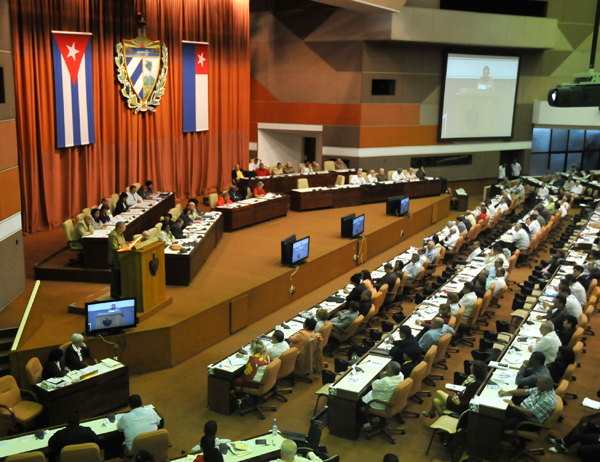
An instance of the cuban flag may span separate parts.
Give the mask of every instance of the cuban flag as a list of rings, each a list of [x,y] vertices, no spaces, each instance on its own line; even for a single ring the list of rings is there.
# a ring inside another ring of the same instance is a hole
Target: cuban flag
[[[92,47],[91,34],[53,31],[52,35],[53,57],[55,84],[55,98],[57,147],[62,148],[95,143],[92,59]]]
[[[208,49],[208,43],[192,42],[183,42],[182,46],[183,68],[183,133],[205,131],[209,129],[208,102],[208,74],[209,70]]]

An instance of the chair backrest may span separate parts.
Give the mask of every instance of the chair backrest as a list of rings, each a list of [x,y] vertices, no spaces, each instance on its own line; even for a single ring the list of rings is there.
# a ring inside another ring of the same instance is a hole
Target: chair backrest
[[[339,341],[341,343],[349,339],[355,332],[364,319],[364,315],[360,315],[352,321],[352,322],[343,332]]]
[[[598,283],[598,281],[595,277],[591,282],[589,286],[588,290],[586,294],[589,298],[591,296],[595,289]]]
[[[112,215],[113,214],[117,203],[119,199],[119,194],[115,194],[112,194],[109,200],[109,207]]]
[[[85,443],[79,444],[64,446],[60,453],[60,462],[96,462],[100,460],[100,450],[98,445],[94,443]],[[158,462],[162,459],[154,458]]]
[[[245,199],[249,199],[253,197],[252,191],[251,191],[249,187],[247,187],[247,191]]]
[[[448,326],[453,328],[454,330],[455,328],[456,322],[456,318],[455,316],[451,316],[450,320],[448,322]]]
[[[559,382],[559,385],[563,381],[569,381],[576,365],[576,363],[574,363],[568,365]]]
[[[436,345],[437,349],[436,355],[433,363],[437,363],[445,358],[446,352],[452,338],[452,334],[446,333],[439,339]],[[456,318],[452,317],[451,320]],[[447,324],[450,325],[450,323]]]
[[[402,282],[402,279],[397,277],[396,280],[396,281],[392,289],[390,290],[388,290],[386,297],[389,298],[395,298],[395,297],[397,294]]]
[[[85,214],[83,213],[81,213],[76,216],[76,223],[83,222]]]
[[[564,380],[561,380],[558,386],[555,390],[556,395],[560,397],[561,398],[563,398],[566,391],[568,387],[569,382],[568,381],[563,379]]]
[[[572,348],[575,358],[575,362],[578,363],[581,356],[583,352],[583,346],[584,348],[583,342],[579,341]]]
[[[216,205],[218,201],[218,194],[216,193],[212,193],[210,194],[209,195],[209,205],[212,210]]]
[[[395,170],[389,170],[387,175],[388,181],[391,181],[392,180],[393,172],[394,174]]]
[[[12,455],[7,457],[4,462],[46,462],[45,456],[42,452],[38,451],[33,451],[35,452],[30,452]]]
[[[335,162],[333,161],[325,161],[323,165],[324,172],[325,171],[334,171],[335,169]]]
[[[323,347],[327,345],[330,334],[332,330],[333,324],[333,323],[329,321],[323,325],[319,331],[319,335],[320,333],[322,337],[322,345]]]
[[[281,365],[280,359],[275,359],[269,363],[266,368],[260,383],[259,386],[259,394],[262,395],[266,394],[269,391],[275,386]]]
[[[464,316],[465,309],[464,307],[460,307],[456,315],[455,314],[456,319],[455,326],[460,326],[461,323]]]
[[[574,348],[575,345],[580,341],[582,337],[584,332],[584,328],[581,327],[577,327],[577,328],[572,336],[570,341],[568,345],[570,348]]]
[[[281,361],[281,365],[279,371],[277,375],[277,380],[288,376],[293,373],[297,356],[298,356],[299,352],[295,347],[291,347],[280,355],[279,360]]]
[[[72,241],[73,241],[73,237],[74,229],[73,223],[71,219],[68,219],[63,222],[63,231],[67,242]]]
[[[10,375],[5,376],[0,378],[0,404],[4,405],[8,407],[13,407],[17,404],[22,401],[21,394],[18,386],[14,377]]]
[[[88,207],[89,208],[84,208],[82,211],[82,212],[84,215],[89,214],[91,213],[91,209]]]
[[[543,423],[543,427],[540,427],[538,431],[538,438],[541,440],[545,440],[550,430],[556,422],[562,412],[563,408],[563,400],[559,395],[557,398],[558,402],[555,408],[548,418]]]
[[[139,183],[133,183],[134,186],[136,186],[136,189],[139,190],[141,186],[141,184]]]
[[[375,306],[375,305],[372,304],[370,309],[359,326],[355,332],[355,333],[362,332],[366,326],[377,312],[378,311]]]
[[[581,313],[583,314],[580,314],[577,320],[577,325],[581,328],[585,329],[587,325],[588,321],[588,318],[586,314],[585,313]],[[593,311],[593,307],[590,307],[588,308],[592,308],[592,312]]]
[[[427,365],[426,370],[426,376],[427,374],[428,376],[431,371],[433,364],[437,354],[437,347],[436,345],[432,345],[427,352],[424,357],[423,360]]]
[[[309,184],[307,179],[305,178],[300,178],[298,179],[297,180],[297,188],[300,189],[305,189],[309,188]]]
[[[345,177],[342,175],[338,175],[336,179],[335,185],[339,185],[340,186],[345,184]]]
[[[170,209],[169,212],[172,216],[172,220],[175,222],[181,213],[180,210],[176,207],[174,207]]]
[[[385,297],[388,291],[388,284],[384,284],[376,294],[377,295],[373,296],[371,300],[377,311],[379,310],[385,299]]]
[[[392,396],[388,402],[391,406],[386,408],[386,417],[389,418],[399,414],[407,405],[407,401],[410,393],[412,389],[413,381],[411,378],[406,378],[401,382],[400,382],[393,392]]]
[[[25,367],[26,375],[29,383],[32,387],[42,381],[42,375],[43,367],[40,361],[37,357],[32,357],[27,363]]]
[[[159,462],[168,461],[169,435],[167,429],[157,429],[159,430],[139,434],[134,439],[132,443],[132,448],[131,452],[133,456],[134,461],[138,454],[142,449],[153,455],[155,462]]]
[[[413,381],[412,387],[409,396],[415,395],[420,389],[423,381],[427,374],[427,364],[424,360],[415,367],[411,373],[410,377]]]
[[[486,291],[482,300],[482,305],[481,310],[484,311],[489,307],[493,294],[495,290],[495,283],[491,283],[490,288]]]

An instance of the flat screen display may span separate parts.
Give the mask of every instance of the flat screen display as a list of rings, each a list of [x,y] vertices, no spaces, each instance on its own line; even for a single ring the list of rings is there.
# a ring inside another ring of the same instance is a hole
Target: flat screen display
[[[292,258],[292,245],[296,240],[296,236],[295,234],[288,237],[281,241],[281,262],[283,265],[287,265],[291,264]]]
[[[401,196],[395,196],[387,199],[386,208],[386,214],[394,216],[404,216],[408,214],[409,210],[409,197]]]
[[[91,334],[135,327],[137,322],[136,317],[136,298],[126,299],[103,302],[86,303],[86,333]]]
[[[308,258],[309,252],[309,246],[310,238],[306,236],[305,238],[298,240],[293,244],[292,249],[292,264],[295,264],[304,259]]]
[[[341,217],[341,234],[343,238],[352,238],[352,234],[353,222],[355,218],[355,214],[354,213]]]
[[[364,226],[365,216],[364,214],[355,218],[352,223],[352,236],[354,237],[358,236],[364,232]]]
[[[438,135],[440,140],[507,138],[512,137],[519,70],[519,56],[503,56],[447,53]]]
[[[400,215],[404,215],[408,214],[409,210],[409,204],[410,198],[408,197],[403,197],[400,202]]]

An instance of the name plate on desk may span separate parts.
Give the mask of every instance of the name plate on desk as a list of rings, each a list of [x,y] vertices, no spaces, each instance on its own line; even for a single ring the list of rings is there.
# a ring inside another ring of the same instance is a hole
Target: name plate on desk
[[[497,419],[504,419],[506,407],[509,405],[503,401],[484,398],[480,396],[475,396],[471,401],[469,405],[469,411]]]

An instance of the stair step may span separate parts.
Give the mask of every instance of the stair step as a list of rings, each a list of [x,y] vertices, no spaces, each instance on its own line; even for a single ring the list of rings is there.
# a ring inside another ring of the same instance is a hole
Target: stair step
[[[12,338],[0,338],[0,351],[6,351],[10,350],[14,341],[14,337]]]
[[[8,365],[9,363],[9,352],[0,352],[0,365]]]
[[[0,338],[12,338],[16,337],[18,331],[18,327],[11,327],[9,328],[0,328]]]

